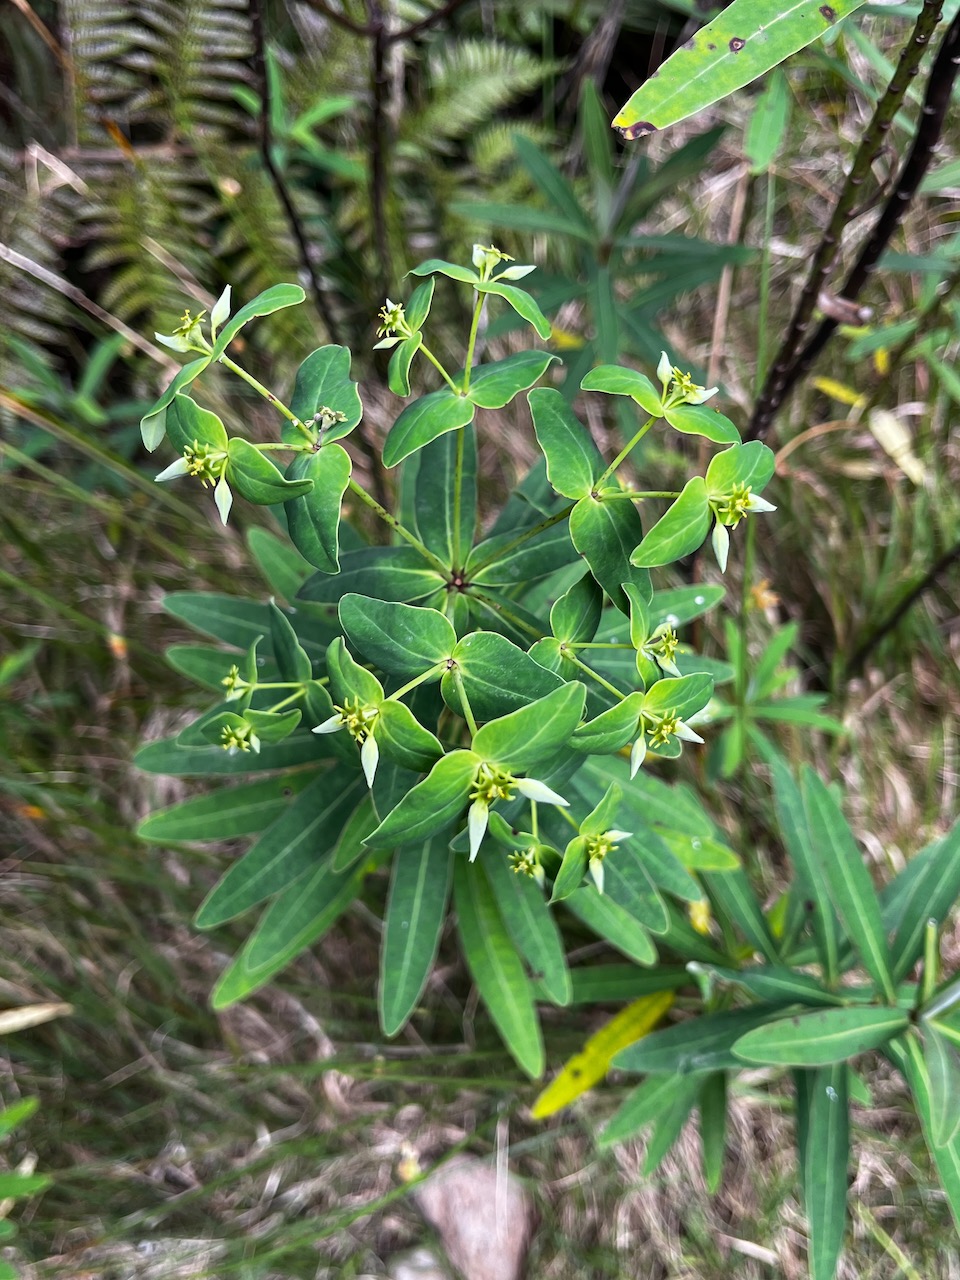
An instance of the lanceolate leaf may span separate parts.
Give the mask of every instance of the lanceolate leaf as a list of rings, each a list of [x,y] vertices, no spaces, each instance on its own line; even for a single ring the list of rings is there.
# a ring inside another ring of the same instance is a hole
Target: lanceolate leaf
[[[645,536],[630,557],[631,563],[642,566],[658,566],[668,564],[693,552],[701,546],[710,528],[711,518],[705,483],[702,477],[697,476],[688,481],[680,495]]]
[[[339,617],[347,638],[358,651],[383,670],[408,679],[423,674],[450,657],[457,645],[457,636],[449,620],[437,611],[352,593],[342,596],[339,607]]]
[[[651,1076],[630,1093],[625,1101],[598,1135],[598,1145],[603,1149],[634,1137],[639,1131],[665,1113],[676,1096],[677,1080],[660,1076]],[[699,1074],[692,1078],[699,1084],[705,1077]]]
[[[481,757],[520,773],[531,770],[554,755],[569,739],[581,718],[586,690],[581,683],[571,682],[507,715],[482,726],[474,737],[471,749]]]
[[[852,1007],[820,1010],[772,1022],[745,1035],[737,1041],[734,1050],[736,1057],[743,1061],[768,1064],[807,1066],[824,1066],[846,1060],[885,1043],[909,1026],[908,1016],[899,1009],[868,1007]]]
[[[141,748],[134,757],[135,766],[147,772],[181,777],[202,776],[229,776],[283,770],[307,763],[315,763],[323,759],[326,754],[315,735],[299,733],[275,745],[264,745],[259,754],[239,752],[231,754],[214,744],[184,747],[175,738],[158,741]]]
[[[547,997],[556,1005],[565,1006],[571,1002],[572,987],[561,935],[541,889],[532,878],[513,871],[502,854],[494,853],[484,858],[483,866],[508,933],[528,967],[531,977],[540,984]]]
[[[816,5],[793,0],[735,0],[722,13],[682,46],[636,91],[612,122],[629,139],[639,138],[683,120],[745,86],[830,30],[835,24],[861,6],[864,0],[837,0],[831,5]]]
[[[664,415],[668,423],[676,430],[684,434],[697,435],[718,444],[740,444],[740,433],[733,422],[706,404],[697,405],[685,404],[665,410]]]
[[[507,932],[481,861],[471,864],[458,855],[454,865],[454,894],[459,930],[467,963],[478,989],[505,1044],[520,1067],[534,1079],[542,1075],[544,1064],[544,1048],[531,987],[516,950]]]
[[[411,789],[389,813],[367,842],[371,847],[386,848],[421,841],[449,829],[466,808],[469,793],[480,759],[472,751],[458,750],[445,755],[433,768],[426,778]]]
[[[474,631],[458,643],[453,655],[462,678],[468,700],[478,721],[492,720],[524,707],[533,699],[542,697],[560,687],[563,682],[503,636],[491,632]],[[459,714],[463,713],[453,671],[445,671],[441,681],[441,691],[446,704]]]
[[[911,1088],[928,1147],[934,1159],[949,1206],[958,1230],[960,1230],[960,1135],[956,1135],[946,1144],[937,1144],[929,1075],[919,1041],[915,1035],[909,1034],[892,1041],[887,1047],[886,1052],[904,1074]]]
[[[159,843],[174,842],[215,842],[258,833],[266,828],[286,810],[292,800],[311,780],[310,773],[299,772],[247,783],[239,787],[218,789],[153,813],[142,822],[136,831],[139,838]]]
[[[301,645],[294,629],[287,615],[271,601],[269,608],[272,644],[280,675],[282,680],[303,683],[311,680],[313,675],[311,660]]]
[[[475,286],[479,293],[494,294],[502,298],[525,320],[533,327],[541,339],[546,340],[550,338],[552,330],[550,322],[530,294],[514,285],[492,281]]]
[[[477,456],[475,427],[468,425],[461,432],[445,434],[423,448],[418,455],[414,499],[418,531],[426,546],[452,568],[460,568],[473,542],[477,516]],[[462,459],[462,474],[459,513],[459,530],[456,525],[455,479],[458,456]],[[459,563],[455,563],[455,552],[459,552]]]
[[[464,427],[473,420],[475,409],[473,402],[445,387],[418,399],[404,409],[389,432],[383,447],[383,461],[385,466],[392,467],[445,433]]]
[[[806,1131],[804,1137],[802,1171],[804,1198],[810,1233],[809,1268],[811,1280],[833,1280],[842,1243],[846,1216],[847,1168],[849,1157],[848,1071],[844,1063],[840,1062],[811,1073],[807,1092]]]
[[[407,546],[375,546],[343,552],[340,557],[341,571],[338,575],[314,574],[301,588],[298,598],[314,602],[335,604],[348,592],[377,596],[380,600],[409,602],[425,598],[444,586],[444,579],[429,566],[415,548]]]
[[[566,525],[559,523],[512,548],[516,535],[502,534],[489,538],[478,544],[468,559],[465,570],[466,577],[480,586],[520,586],[540,580],[577,559],[577,552],[572,543]],[[473,566],[478,564],[484,566],[476,571]]]
[[[583,379],[580,385],[583,390],[590,390],[632,397],[648,414],[656,417],[662,416],[661,396],[649,378],[635,370],[615,365],[602,365],[593,369]]]
[[[550,364],[557,361],[558,357],[545,352],[531,350],[517,353],[502,360],[480,365],[472,371],[468,395],[470,400],[479,407],[491,409],[501,408],[514,399],[520,392],[533,386],[543,375]]]
[[[417,772],[428,771],[443,754],[442,745],[434,735],[421,725],[407,705],[399,701],[387,700],[381,704],[379,716],[377,720],[375,736],[382,755],[407,769]]]
[[[802,779],[802,797],[812,839],[819,853],[819,860],[834,904],[868,972],[891,1004],[895,997],[889,952],[877,897],[868,871],[838,804],[814,770],[805,768]]]
[[[209,357],[204,356],[189,363],[183,367],[165,390],[155,405],[141,420],[141,432],[144,444],[149,452],[153,452],[164,439],[167,429],[167,421],[170,407],[178,393],[184,388],[190,385],[210,363]]]
[[[540,388],[529,392],[528,398],[538,442],[546,458],[548,478],[555,491],[569,498],[580,498],[588,495],[604,468],[603,459],[587,428],[578,419],[561,393],[555,389]]]
[[[395,395],[405,397],[410,394],[409,371],[414,358],[422,343],[422,335],[418,331],[410,337],[399,343],[392,353],[388,367],[388,386]]]
[[[757,1006],[749,1010],[728,1011],[691,1018],[654,1033],[635,1045],[617,1055],[614,1065],[624,1070],[647,1074],[686,1074],[692,1072],[738,1068],[740,1063],[732,1048],[744,1034],[767,1022],[773,1010],[772,1006]]]
[[[935,1022],[927,1022],[923,1026],[923,1050],[929,1082],[931,1135],[936,1146],[944,1148],[954,1141],[960,1131],[960,1051],[951,1041],[940,1033]]]
[[[915,856],[902,874],[906,892],[888,895],[896,905],[889,913],[886,898],[884,902],[884,924],[896,926],[891,958],[894,980],[899,981],[908,973],[922,953],[924,933],[929,918],[942,924],[960,893],[960,822],[956,822],[944,838]]]
[[[429,840],[397,850],[393,859],[380,959],[379,1005],[381,1025],[386,1035],[393,1036],[402,1028],[413,1011],[425,986],[435,958],[445,917],[451,880],[453,855],[449,850],[447,836],[436,836]]]
[[[342,827],[361,794],[362,782],[354,772],[341,768],[321,775],[305,789],[247,853],[229,869],[201,905],[195,921],[198,928],[211,928],[235,917],[283,890],[309,868],[331,857]]]
[[[308,493],[285,501],[284,507],[290,539],[299,552],[311,565],[325,573],[336,574],[339,568],[339,536],[342,499],[350,481],[352,466],[349,456],[340,445],[331,444],[316,452],[297,454],[288,466],[286,473],[288,480],[310,479],[314,485]]]
[[[599,895],[594,886],[577,889],[564,899],[564,905],[568,910],[597,934],[626,956],[642,966],[656,964],[657,952],[646,931],[637,919],[606,894]]]

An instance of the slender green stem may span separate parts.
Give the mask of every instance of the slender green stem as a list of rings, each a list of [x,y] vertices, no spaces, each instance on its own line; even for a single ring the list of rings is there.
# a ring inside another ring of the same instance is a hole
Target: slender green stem
[[[623,650],[634,650],[634,645],[626,643],[600,642],[566,642],[565,647],[575,649],[600,649]]]
[[[920,1002],[921,1006],[929,1002],[935,989],[938,978],[939,956],[939,933],[937,923],[930,919],[926,924],[924,939],[924,961],[920,989]]]
[[[636,500],[653,499],[674,499],[680,496],[679,491],[648,491],[615,490],[606,492],[602,495],[605,501],[624,499]]]
[[[478,573],[491,564],[503,558],[525,542],[557,524],[568,517],[576,504],[571,503],[560,511],[546,518],[519,535],[509,543],[484,557],[478,564],[471,566],[471,575]]]
[[[566,808],[558,807],[558,811],[563,818],[569,823],[578,834],[580,829],[578,823],[569,812]]]
[[[538,813],[537,802],[531,799],[529,802],[531,817],[531,833],[536,843],[539,843],[538,818]]]
[[[603,677],[569,651],[565,644],[562,648],[563,655],[579,669],[608,691],[622,701],[628,696],[620,691]]]
[[[433,568],[446,577],[449,572],[448,567],[435,555],[414,535],[369,494],[351,477],[348,483],[349,490],[380,517],[387,525],[410,545],[414,547]]]
[[[258,682],[252,685],[245,681],[242,684],[247,687],[251,687],[258,691],[266,689],[295,689],[299,692],[304,692],[304,685],[302,681],[298,682],[293,681],[283,682],[266,682],[262,683]]]
[[[290,703],[295,701],[304,695],[304,690],[302,687],[269,709],[269,710],[274,713],[279,711]]]
[[[501,616],[518,628],[537,640],[545,638],[545,634],[532,626],[501,603],[492,600],[480,592],[473,590],[469,595],[496,616]]]
[[[459,397],[461,390],[454,381],[441,363],[425,344],[421,343],[420,350],[430,363],[432,363],[450,387]]]
[[[409,681],[399,689],[390,694],[388,700],[398,700],[404,696],[409,692],[437,674],[442,668],[440,663],[430,669]]]
[[[486,296],[482,293],[478,293],[469,335],[465,364],[464,378],[462,391],[464,395],[469,391],[476,340],[481,316]]]
[[[459,667],[453,667],[454,680],[463,710],[463,715],[472,736],[477,734],[478,728],[476,720],[474,716],[466,693],[462,676]]]
[[[249,373],[227,356],[223,355],[220,361],[255,390],[270,403],[298,430],[313,444],[315,440],[315,435],[284,403],[267,388]]]
[[[253,446],[260,452],[275,451],[310,452],[315,448],[315,442],[312,441],[301,445],[283,442],[271,443],[257,443]]]
[[[594,486],[594,491],[598,491],[622,463],[658,419],[651,416],[621,451],[603,473]]]
[[[461,558],[461,519],[465,440],[465,428],[457,431],[457,439],[455,463],[452,543],[452,555],[454,568],[458,573],[462,569]]]

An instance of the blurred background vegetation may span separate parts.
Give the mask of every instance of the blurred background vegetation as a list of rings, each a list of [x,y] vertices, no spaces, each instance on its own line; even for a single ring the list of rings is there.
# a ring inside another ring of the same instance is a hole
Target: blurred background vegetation
[[[663,346],[701,381],[720,381],[727,414],[745,423],[844,170],[920,5],[867,5],[830,44],[800,53],[786,68],[788,113],[771,155],[758,154],[759,85],[664,135],[624,147],[605,122],[711,7],[653,0],[368,0],[9,0],[0,7],[0,524],[6,549],[0,569],[0,1005],[66,1000],[72,1015],[6,1039],[0,1057],[0,1098],[40,1097],[41,1109],[2,1149],[10,1166],[35,1158],[55,1184],[19,1212],[19,1256],[39,1276],[380,1276],[390,1256],[425,1232],[395,1171],[408,1148],[426,1163],[462,1143],[480,1154],[504,1147],[534,1190],[541,1219],[529,1274],[545,1277],[722,1277],[738,1240],[763,1246],[735,1260],[745,1279],[801,1274],[803,1227],[782,1126],[745,1091],[721,1196],[709,1200],[680,1148],[652,1182],[641,1182],[636,1150],[596,1156],[589,1135],[622,1092],[614,1081],[548,1128],[528,1121],[533,1089],[516,1077],[476,1010],[455,952],[445,947],[422,1014],[393,1046],[375,1040],[376,914],[360,907],[322,947],[245,1007],[214,1017],[206,999],[237,938],[193,932],[191,915],[232,850],[147,847],[131,835],[138,818],[184,791],[131,768],[134,745],[169,731],[196,697],[161,655],[184,632],[162,612],[162,594],[185,587],[268,594],[240,526],[222,531],[206,505],[154,485],[135,423],[176,365],[152,339],[232,285],[238,302],[283,279],[302,282],[309,304],[257,324],[246,362],[284,392],[302,355],[326,340],[351,346],[367,409],[357,465],[382,487],[373,452],[397,412],[372,346],[378,306],[408,292],[403,273],[427,255],[459,259],[481,238],[539,266],[531,287],[551,318],[568,394],[598,359],[652,368]],[[776,423],[778,512],[726,580],[733,625],[700,635],[705,650],[734,664],[736,722],[772,731],[790,760],[824,763],[848,784],[847,808],[881,874],[897,867],[956,812],[960,494],[957,379],[960,143],[955,114],[928,178],[863,300],[873,313],[843,329]],[[882,1126],[858,1133],[857,1214],[842,1277],[956,1277],[957,1249],[899,1079],[878,1069],[871,1083]],[[769,800],[746,734],[726,734],[697,772],[705,798],[775,893],[779,852],[767,836]],[[850,260],[916,127],[922,88],[910,89],[841,251]],[[511,483],[533,455],[521,411],[484,435],[494,483]],[[256,432],[262,408],[207,372],[204,395]],[[552,1063],[573,1052],[596,1024],[575,1010],[548,1028]],[[643,462],[663,484],[687,473],[692,458],[650,447]],[[438,296],[455,352],[464,326],[452,292]],[[894,433],[860,413],[863,397],[898,414]],[[483,341],[509,350],[511,329],[498,318]],[[618,432],[617,409],[590,424],[600,439]],[[845,733],[822,734],[813,707],[844,723]]]

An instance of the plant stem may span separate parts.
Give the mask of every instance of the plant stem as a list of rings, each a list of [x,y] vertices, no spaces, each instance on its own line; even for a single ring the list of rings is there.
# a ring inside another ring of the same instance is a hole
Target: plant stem
[[[304,695],[305,690],[302,687],[269,709],[272,712],[277,712],[290,703],[295,701]]]
[[[460,429],[457,433],[457,439],[455,463],[453,514],[452,545],[452,556],[454,569],[458,574],[462,570],[461,555],[461,519],[465,440],[465,429]]]
[[[387,700],[398,700],[404,696],[409,692],[437,674],[443,668],[438,664],[425,672],[409,681],[399,689],[390,694]]]
[[[314,445],[312,442],[301,445],[291,444],[283,442],[271,443],[255,444],[254,446],[257,450],[262,452],[271,451],[278,451],[307,452],[313,451]]]
[[[594,486],[594,491],[598,491],[601,487],[618,468],[651,427],[657,419],[651,416],[648,420],[620,452],[603,473]]]
[[[530,635],[536,640],[546,638],[544,634],[507,608],[502,603],[492,600],[480,592],[475,590],[470,593],[471,597],[497,616],[502,616],[519,629]]]
[[[348,483],[349,491],[372,510],[399,536],[418,551],[429,564],[445,577],[449,574],[448,567],[435,555],[413,534],[392,515],[374,498],[369,494],[351,477]]]
[[[603,494],[604,501],[624,499],[636,500],[651,499],[674,499],[680,496],[680,491],[643,491],[617,490],[615,491],[608,491]]]
[[[475,346],[481,316],[486,296],[482,293],[478,293],[469,335],[465,364],[464,380],[462,390],[465,395],[469,389]]]
[[[597,642],[567,642],[565,647],[576,649],[598,649],[621,650],[633,650],[634,646],[627,643]]]
[[[572,503],[560,511],[551,516],[546,518],[519,535],[505,546],[486,556],[477,564],[471,567],[471,574],[475,574],[480,572],[491,564],[503,558],[525,542],[557,524],[568,517],[576,504]]]
[[[463,710],[463,715],[472,736],[476,735],[478,727],[467,697],[462,676],[459,667],[453,667],[454,680]]]
[[[569,652],[567,646],[563,645],[562,650],[563,655],[579,669],[615,696],[622,702],[628,696],[620,691],[597,672],[577,658],[574,654]]]
[[[283,416],[313,444],[317,443],[315,437],[309,428],[294,415],[292,411],[276,396],[253,376],[225,354],[219,358],[221,362],[249,385],[276,408]]]
[[[450,376],[442,364],[426,345],[421,342],[420,351],[428,360],[436,368],[452,390],[459,396],[462,394],[461,390]]]

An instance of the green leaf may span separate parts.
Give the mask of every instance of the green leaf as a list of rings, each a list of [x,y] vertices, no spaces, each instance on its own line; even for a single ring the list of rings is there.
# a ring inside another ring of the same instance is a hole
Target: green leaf
[[[221,329],[210,355],[211,360],[219,360],[242,327],[253,319],[271,314],[279,310],[302,303],[305,299],[305,292],[300,286],[291,284],[277,284],[262,292],[238,311]]]
[[[664,417],[675,430],[684,434],[700,436],[718,444],[740,444],[740,432],[731,420],[707,405],[684,404],[664,409]]]
[[[649,606],[651,629],[665,622],[676,628],[703,615],[722,601],[726,593],[724,586],[710,584],[699,584],[662,591],[656,591]]]
[[[581,229],[581,233],[592,238],[597,234],[586,212],[582,209],[573,187],[536,144],[521,133],[514,133],[513,141],[518,157],[540,191],[562,216]]]
[[[415,486],[414,503],[418,532],[425,545],[452,568],[461,568],[468,549],[472,546],[477,517],[477,453],[475,428],[468,424],[461,433],[444,435],[426,446],[419,452]],[[462,457],[462,471],[458,531],[456,525],[455,481],[458,457]]]
[[[662,417],[661,395],[649,378],[635,370],[615,365],[600,365],[590,371],[580,383],[581,389],[631,397],[649,414],[654,417]]]
[[[356,806],[362,787],[355,771],[340,766],[314,779],[287,807],[285,811],[240,860],[234,863],[204,900],[195,917],[196,928],[207,929],[225,923],[285,889],[310,868],[331,856],[344,823]]]
[[[441,274],[449,278],[463,282],[473,284],[479,282],[479,276],[475,270],[438,259],[430,259],[411,269],[408,274],[418,276],[427,276],[433,274]]]
[[[346,636],[361,654],[383,670],[408,679],[421,675],[449,659],[456,649],[457,637],[452,625],[443,614],[435,610],[349,593],[342,597],[339,606],[339,617]]]
[[[516,286],[495,281],[489,281],[475,286],[478,293],[495,295],[502,298],[526,321],[533,327],[541,339],[548,340],[552,332],[551,324],[533,297],[526,291]]]
[[[403,397],[409,396],[410,392],[409,372],[414,358],[422,345],[422,334],[416,331],[412,336],[402,341],[395,347],[388,364],[388,387],[396,395]]]
[[[700,1128],[705,1180],[707,1188],[711,1195],[718,1191],[722,1177],[726,1140],[727,1102],[727,1078],[725,1073],[719,1072],[708,1076],[700,1086],[699,1098]]]
[[[0,1109],[0,1138],[5,1137],[24,1121],[34,1114],[39,1106],[39,1098],[27,1098],[9,1106]]]
[[[888,921],[887,902],[884,903],[884,927],[897,926],[891,950],[891,963],[894,980],[899,981],[907,974],[922,954],[924,936],[928,920],[933,919],[940,923],[945,921],[960,892],[960,822],[956,822],[944,838],[917,854],[902,873],[905,891],[897,897]]]
[[[755,104],[745,133],[744,152],[750,163],[752,175],[759,175],[769,168],[780,149],[790,112],[791,99],[787,79],[783,69],[778,67],[773,70]]]
[[[468,398],[479,407],[491,409],[501,408],[512,401],[519,393],[533,386],[543,375],[551,363],[559,361],[559,357],[545,352],[530,350],[517,353],[498,361],[479,365],[472,372]]]
[[[532,1078],[540,1078],[544,1068],[544,1048],[531,987],[516,950],[508,934],[482,863],[469,864],[460,856],[454,862],[454,901],[465,958],[479,992],[505,1044],[519,1066]]]
[[[631,554],[642,540],[643,532],[639,516],[633,503],[624,499],[604,501],[588,496],[578,501],[570,517],[570,535],[577,549],[586,560],[592,574],[617,608],[627,614],[630,606],[620,584],[633,581],[647,598],[651,593],[649,574],[645,569],[633,567],[630,560]]]
[[[684,44],[636,91],[612,122],[629,139],[639,138],[687,118],[745,86],[833,28],[842,19],[860,7],[864,0],[835,0],[834,5],[818,7],[795,0],[736,0]]]
[[[638,736],[640,716],[643,704],[643,693],[635,692],[577,729],[571,738],[571,745],[574,749],[590,754],[614,754]]]
[[[561,642],[582,643],[592,640],[595,636],[601,620],[603,601],[602,590],[589,572],[571,586],[554,604],[550,611],[550,626],[554,636]]]
[[[197,444],[205,445],[214,450],[226,451],[228,447],[228,436],[223,423],[217,414],[203,408],[185,394],[177,394],[171,401],[166,411],[166,431],[168,440],[177,453],[183,454],[184,450]]]
[[[282,681],[305,682],[311,680],[313,675],[311,660],[301,645],[294,629],[286,614],[272,602],[269,606],[272,646]]]
[[[706,490],[709,497],[721,497],[729,493],[737,485],[748,485],[754,494],[759,494],[773,475],[775,463],[774,452],[757,440],[743,444],[735,445],[715,455],[708,466],[706,474]]]
[[[237,649],[247,650],[256,640],[269,632],[269,614],[265,605],[246,599],[209,592],[170,592],[163,597],[164,611],[193,628]],[[222,656],[225,676],[233,657],[225,652]],[[316,657],[323,657],[321,648]]]
[[[834,905],[868,972],[891,1004],[896,999],[889,952],[877,897],[868,871],[838,804],[819,777],[811,768],[805,767],[801,782],[803,803],[812,840]]]
[[[675,990],[689,984],[689,976],[685,967],[658,966],[655,970],[640,970],[635,965],[615,964],[580,965],[570,971],[573,991],[571,1003],[577,1005],[630,1001],[665,990]]]
[[[543,697],[561,686],[563,682],[502,635],[493,632],[475,631],[458,641],[453,656],[463,681],[467,698],[478,721],[494,720],[525,707],[531,700]],[[448,706],[458,714],[463,714],[453,670],[444,671],[441,681],[441,693]]]
[[[14,1172],[12,1173],[0,1173],[0,1198],[5,1199],[32,1195],[44,1190],[51,1185],[52,1179],[49,1175],[41,1174],[23,1174]]]
[[[323,603],[335,604],[347,593],[375,596],[384,601],[412,601],[422,599],[445,587],[444,580],[434,569],[427,566],[422,556],[415,548],[407,546],[374,546],[343,552],[340,556],[341,573],[334,575],[316,574],[309,578],[299,592],[298,599]]]
[[[435,290],[435,279],[431,276],[414,290],[405,306],[405,315],[407,326],[412,330],[418,331],[422,328],[429,314]]]
[[[658,681],[644,694],[643,711],[659,715],[675,715],[684,721],[703,709],[709,701],[713,692],[713,681],[711,676],[705,673],[699,673],[688,676],[664,678]]]
[[[445,387],[418,399],[404,409],[389,432],[383,446],[383,461],[385,466],[392,467],[445,433],[464,427],[474,419],[475,404]]]
[[[298,370],[290,406],[291,410],[302,423],[310,424],[322,408],[345,414],[344,420],[324,427],[322,433],[322,443],[326,445],[347,435],[359,424],[363,412],[357,384],[350,379],[351,352],[344,346],[327,345],[316,350],[306,357]],[[303,437],[292,424],[284,423],[283,438],[288,441],[302,443]]]
[[[420,844],[402,848],[393,856],[390,887],[385,914],[380,957],[380,979],[378,997],[381,1026],[386,1036],[395,1036],[409,1019],[425,987],[435,959],[446,915],[454,859],[445,836],[436,836]]]
[[[286,474],[289,481],[312,480],[312,490],[284,501],[284,509],[290,538],[299,553],[311,565],[325,573],[337,573],[339,566],[339,535],[342,499],[350,481],[352,466],[349,456],[340,445],[331,444],[314,453],[300,453],[290,462]]]
[[[843,1063],[834,1063],[811,1074],[807,1092],[802,1168],[804,1201],[810,1232],[808,1263],[811,1280],[834,1280],[843,1239],[846,1216],[847,1173],[849,1144],[848,1071]]]
[[[938,1031],[936,1023],[928,1020],[924,1025],[922,1034],[924,1059],[927,1069],[929,1084],[931,1135],[935,1146],[942,1148],[948,1146],[960,1132],[960,1057],[955,1046]]]
[[[646,1074],[684,1075],[692,1072],[740,1069],[740,1061],[733,1051],[734,1045],[747,1033],[767,1023],[774,1011],[770,1006],[757,1006],[751,1009],[712,1013],[689,1019],[652,1033],[636,1044],[619,1053],[614,1060],[614,1065],[623,1070]]]
[[[711,515],[704,478],[697,476],[690,479],[679,496],[646,535],[630,556],[630,563],[642,566],[659,566],[669,564],[699,549],[710,529]]]
[[[651,1176],[677,1140],[699,1096],[701,1085],[699,1075],[677,1081],[673,1094],[664,1109],[654,1120],[652,1133],[648,1139],[642,1171],[644,1177]]]
[[[330,681],[330,693],[336,703],[343,705],[348,699],[359,697],[364,704],[378,706],[384,700],[384,689],[379,679],[370,671],[354,660],[342,638],[338,637],[327,649],[327,670]]]
[[[616,826],[616,816],[622,800],[622,790],[617,783],[612,782],[607,788],[599,802],[585,819],[580,822],[580,833],[587,836],[600,835]]]
[[[382,703],[375,730],[376,742],[384,756],[405,768],[417,772],[428,771],[443,754],[442,745],[434,735],[422,726],[406,704],[388,699]]]
[[[760,953],[772,964],[777,965],[780,957],[766,918],[748,876],[740,869],[729,869],[720,874],[706,874],[703,878],[704,886],[717,907],[741,933],[754,950]]]
[[[485,723],[474,736],[471,749],[480,757],[516,772],[527,772],[550,759],[565,744],[576,728],[582,715],[586,691],[582,683],[570,682],[505,716]]]
[[[550,1001],[559,1006],[569,1005],[572,995],[572,986],[560,932],[539,887],[532,878],[513,872],[503,855],[485,858],[483,865],[500,913],[511,939],[528,966],[533,980],[539,982]]]
[[[257,448],[239,436],[229,440],[226,478],[246,500],[259,505],[271,505],[304,495],[313,489],[312,479],[286,479],[281,471]]]
[[[287,540],[281,538],[264,528],[253,526],[246,533],[247,546],[268,586],[275,594],[288,601],[294,600],[299,589],[310,575],[311,567],[296,548],[291,546]],[[288,473],[288,478],[298,478],[293,476]],[[287,518],[289,525],[289,512]]]
[[[527,397],[538,442],[546,459],[548,480],[557,492],[569,498],[586,498],[604,469],[603,459],[589,432],[573,412],[564,396],[556,389],[542,388],[529,392]]]
[[[734,1052],[741,1061],[766,1064],[818,1067],[841,1062],[882,1045],[909,1026],[909,1018],[902,1010],[869,1006],[820,1010],[774,1021],[749,1032],[737,1041]]]
[[[606,894],[600,895],[594,886],[589,886],[577,889],[564,899],[566,908],[597,935],[636,963],[642,965],[654,965],[657,960],[657,952],[646,931],[637,919]]]
[[[411,789],[387,815],[377,829],[367,840],[369,847],[390,848],[423,840],[446,830],[454,824],[465,809],[480,759],[473,751],[456,750],[447,754],[434,765],[427,777]]]
[[[578,835],[569,841],[564,852],[560,867],[555,877],[550,902],[555,903],[566,899],[581,886],[587,869],[586,838]]]
[[[206,793],[150,814],[137,828],[138,838],[158,843],[179,842],[216,842],[258,833],[266,828],[288,808],[291,800],[310,782],[313,775],[300,772],[247,783],[238,787]]]
[[[475,547],[468,558],[464,572],[468,580],[479,586],[502,586],[525,585],[547,577],[577,559],[577,553],[564,524],[558,524],[510,549],[516,539],[516,535],[500,534],[484,540]],[[489,559],[490,563],[479,569],[473,567]]]
[[[835,1007],[843,1003],[843,996],[826,991],[818,980],[810,975],[778,965],[732,969],[710,964],[699,964],[695,966],[721,983],[743,988],[761,1000],[780,1003],[784,1002],[818,1006]]]
[[[134,764],[146,772],[180,777],[203,776],[225,776],[283,770],[307,763],[315,763],[324,758],[324,751],[313,734],[297,734],[275,745],[264,745],[259,754],[239,752],[233,755],[214,744],[184,747],[174,738],[153,742],[141,748],[134,757]]]
[[[911,1033],[890,1043],[885,1050],[906,1077],[912,1091],[928,1147],[934,1159],[949,1206],[958,1230],[960,1230],[960,1135],[942,1145],[936,1143],[932,1100],[927,1067],[917,1038]]]
[[[808,823],[801,794],[787,767],[778,759],[772,759],[769,763],[774,789],[774,797],[780,831],[804,897],[813,901],[812,925],[821,964],[827,984],[833,987],[839,974],[839,948],[838,925],[822,868]]]
[[[203,356],[182,367],[151,410],[140,419],[141,433],[145,448],[150,452],[154,452],[166,436],[169,409],[175,398],[182,389],[188,386],[206,369],[210,362],[210,357]]]
[[[689,835],[710,838],[713,833],[713,824],[703,811],[700,803],[685,788],[667,783],[643,771],[630,780],[627,762],[622,759],[603,763],[588,762],[583,772],[598,779],[601,785],[606,785],[610,778],[615,778],[621,785],[625,804],[643,824],[683,832]]]
[[[677,832],[660,829],[658,835],[672,855],[687,869],[720,873],[735,871],[740,868],[740,860],[734,852],[715,839],[708,837],[691,836]]]
[[[599,1133],[597,1143],[601,1150],[635,1137],[640,1130],[654,1122],[668,1111],[676,1096],[678,1084],[676,1080],[653,1076],[634,1089]],[[700,1088],[703,1075],[699,1073],[683,1083]]]
[[[669,917],[664,904],[633,842],[623,841],[615,853],[604,859],[605,891],[603,896],[610,898],[647,929],[657,935],[665,932],[669,924]]]
[[[359,802],[344,824],[337,839],[330,862],[331,870],[338,873],[346,871],[355,865],[361,857],[369,856],[369,852],[366,848],[364,842],[366,838],[376,827],[380,820],[375,808],[372,792],[368,791],[361,798]],[[381,768],[377,774],[385,773],[385,769]]]

